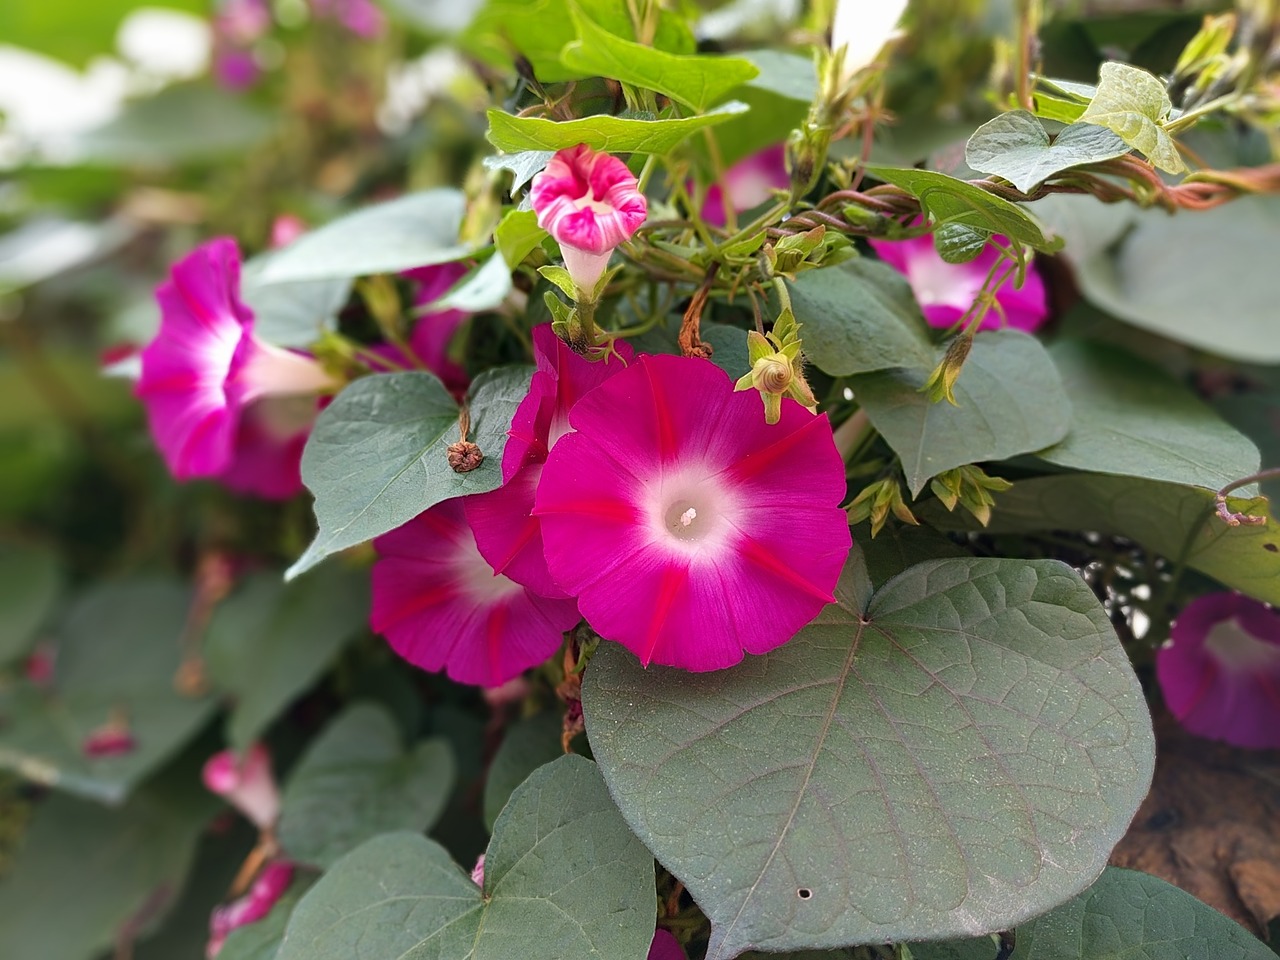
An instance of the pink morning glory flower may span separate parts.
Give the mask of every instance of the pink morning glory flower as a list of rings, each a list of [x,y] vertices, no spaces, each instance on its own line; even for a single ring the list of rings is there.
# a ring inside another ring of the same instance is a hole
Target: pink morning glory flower
[[[202,771],[202,778],[206,788],[225,799],[260,829],[265,830],[272,828],[279,816],[281,802],[279,792],[273,775],[270,754],[264,745],[256,742],[241,756],[229,749],[215,754],[206,761]]]
[[[878,256],[906,277],[929,325],[938,328],[947,328],[959,321],[972,305],[1000,254],[990,243],[975,260],[961,264],[946,263],[938,253],[931,236],[899,241],[869,240]],[[1001,286],[996,297],[1000,310],[989,310],[979,329],[995,329],[1006,326],[1031,333],[1043,324],[1048,314],[1044,284],[1033,263],[1021,288],[1014,288],[1012,278]],[[1007,243],[1006,237],[993,237],[996,242]]]
[[[446,671],[455,681],[482,686],[497,686],[545,660],[558,649],[564,632],[580,620],[574,600],[543,598],[500,573],[496,573],[479,551],[459,498],[437,504],[404,525],[374,540],[379,558],[372,571],[373,596],[370,623],[373,630],[384,635],[398,654],[426,671]]]
[[[292,882],[294,869],[292,864],[285,861],[274,861],[265,866],[247,893],[231,903],[215,907],[210,918],[210,937],[206,947],[206,959],[211,960],[218,955],[230,933],[239,928],[259,921],[266,917],[279,899],[283,896]]]
[[[1258,601],[1238,593],[1224,592],[1199,597],[1183,609],[1172,626],[1170,639],[1156,654],[1156,674],[1167,706],[1184,727],[1193,734],[1247,748],[1280,749],[1280,612]]]
[[[851,543],[847,517],[838,506],[846,493],[845,470],[826,417],[811,414],[797,403],[784,402],[778,424],[765,424],[757,396],[735,392],[729,376],[708,360],[670,356],[644,356],[578,401],[569,414],[574,431],[562,437],[550,453],[537,492],[535,515],[540,517],[547,563],[560,586],[578,598],[581,613],[599,634],[626,645],[642,661],[704,671],[732,666],[747,652],[761,654],[785,642],[829,603]]]
[[[539,226],[547,230],[560,245],[566,267],[583,297],[590,296],[603,272],[613,249],[626,240],[641,226],[647,214],[647,201],[625,163],[609,154],[595,151],[584,143],[556,153],[543,171],[533,178],[530,188],[530,198]]]
[[[380,35],[385,27],[385,20],[381,11],[372,0],[311,0],[311,7],[317,17],[338,22],[353,35],[366,39],[373,39]]]
[[[701,217],[706,223],[716,226],[724,226],[726,221],[726,199],[736,213],[752,209],[770,200],[775,189],[784,190],[790,186],[790,178],[785,165],[785,145],[780,143],[747,156],[731,166],[724,172],[723,182],[712,185],[708,191],[701,212]]]
[[[657,928],[646,960],[686,960],[686,955],[679,942],[673,934],[663,928]]]
[[[503,486],[489,492],[464,498],[467,520],[474,531],[478,549],[494,569],[543,596],[564,598],[569,595],[556,584],[546,564],[539,518],[533,515],[535,495],[548,453],[565,434],[571,431],[569,412],[582,396],[620,371],[634,357],[631,347],[623,341],[616,344],[617,356],[593,363],[574,353],[553,331],[550,324],[541,324],[532,331],[537,368],[528,393],[516,410],[503,456]]]
[[[141,352],[141,372],[134,390],[145,405],[151,433],[172,473],[180,480],[221,475],[233,463],[242,417],[251,404],[268,397],[312,396],[335,385],[315,359],[265,343],[253,335],[253,314],[239,297],[240,257],[234,241],[220,237],[203,245],[173,266],[169,280],[157,287],[162,322],[155,338]]]

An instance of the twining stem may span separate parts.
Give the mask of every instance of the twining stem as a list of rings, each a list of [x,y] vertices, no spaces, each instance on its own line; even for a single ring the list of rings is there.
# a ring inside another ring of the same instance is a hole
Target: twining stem
[[[716,276],[722,264],[716,262],[709,267],[702,283],[693,296],[689,305],[684,314],[678,336],[678,342],[683,356],[693,356],[708,357],[711,348],[700,339],[700,327],[701,317]]]

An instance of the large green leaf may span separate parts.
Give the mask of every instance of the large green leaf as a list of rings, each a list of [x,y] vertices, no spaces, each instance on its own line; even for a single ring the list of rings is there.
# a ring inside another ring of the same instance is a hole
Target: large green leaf
[[[1159,368],[1119,349],[1085,341],[1063,340],[1049,349],[1071,403],[1071,427],[1065,440],[1039,453],[1041,458],[1062,467],[1087,472],[1118,474],[1217,489],[1259,470],[1260,456],[1253,442],[1225,422],[1201,400]]]
[[[1061,130],[1051,143],[1043,124],[1028,112],[1019,110],[999,115],[978,128],[966,143],[965,162],[976,171],[997,175],[1011,182],[1026,194],[1052,175],[1072,167],[1111,159],[1129,152],[1129,146],[1108,128],[1088,123],[1075,123]]]
[[[1042,449],[1066,437],[1071,419],[1070,403],[1047,353],[1038,340],[1020,331],[1004,330],[978,333],[954,390],[956,404],[931,401],[921,388],[929,376],[929,368],[883,371],[852,377],[850,386],[874,426],[899,456],[912,494],[918,494],[932,476],[957,466],[1009,457]]]
[[[569,755],[541,768],[521,786],[498,820],[485,859],[483,890],[476,886],[440,846],[415,834],[401,833],[376,837],[335,864],[297,906],[277,960],[400,960],[411,956],[439,960],[644,960],[654,931],[653,860],[618,815],[593,762]]]
[[[426,372],[407,372],[363,378],[348,386],[320,416],[307,442],[302,460],[302,478],[315,497],[315,511],[319,527],[316,538],[287,574],[296,577],[330,554],[371,539],[400,526],[434,504],[456,496],[492,490],[501,484],[500,460],[515,408],[527,392],[532,370],[526,367],[506,367],[486,372],[474,381],[468,399],[471,421],[470,440],[477,444],[486,458],[477,469],[458,474],[448,464],[447,447],[459,439],[458,406],[438,378]]]
[[[0,542],[0,583],[5,584],[0,596],[0,665],[26,654],[35,639],[37,632],[47,619],[60,590],[62,576],[57,554],[47,547]]]
[[[68,147],[75,162],[97,165],[152,167],[164,167],[192,161],[212,162],[234,154],[242,154],[265,140],[275,130],[275,122],[271,116],[236,96],[207,83],[170,86],[149,97],[129,102],[118,116],[101,126],[76,135]]]
[[[513,52],[521,53],[538,79],[544,83],[576,79],[589,75],[569,68],[559,60],[564,46],[578,38],[567,0],[489,0],[460,39],[462,48],[484,62],[503,68],[513,68]],[[633,23],[627,0],[575,0],[593,22],[617,37],[633,37]],[[680,54],[694,53],[694,39],[682,14],[673,11],[659,10],[652,45],[657,50]]]
[[[808,359],[829,375],[841,376],[899,367],[930,367],[934,360],[934,350],[924,318],[906,280],[888,264],[868,259],[854,259],[838,266],[801,273],[789,289],[795,316],[803,325],[802,334]]]
[[[56,632],[58,643],[55,682],[49,691],[21,682],[0,703],[0,766],[19,771],[24,777],[100,801],[119,804],[142,778],[194,735],[216,706],[211,698],[190,698],[175,692],[174,682],[182,657],[182,640],[188,612],[189,592],[179,583],[161,580],[134,580],[100,585],[77,600]],[[131,750],[92,758],[84,750],[85,739],[111,719],[124,719],[135,742]]]
[[[611,793],[634,831],[683,883],[713,924],[707,960],[726,960],[751,947],[778,951],[964,935],[1006,929],[1075,895],[1095,879],[1147,790],[1155,746],[1141,688],[1100,604],[1075,572],[1058,562],[967,558],[935,560],[915,566],[877,591],[864,612],[857,599],[868,591],[855,556],[832,604],[785,646],[728,670],[698,675],[654,666],[646,670],[620,645],[602,644],[587,672],[582,695],[588,736]]]
[[[1092,887],[1056,909],[1016,928],[1016,947],[1009,960],[1230,960],[1274,960],[1275,953],[1241,926],[1189,894],[1156,877],[1134,871],[1109,867]],[[990,938],[963,942],[913,944],[910,951],[919,960],[993,960],[996,951]]]
[[[248,747],[289,704],[315,682],[338,653],[362,628],[368,615],[368,574],[331,564],[306,579],[285,585],[277,571],[250,577],[237,592],[217,608],[206,633],[205,656],[210,674],[217,687],[233,696],[236,702],[227,722],[227,739],[238,751]]]
[[[141,7],[155,7],[184,10],[197,14],[207,13],[207,0],[94,0],[93,4],[52,0],[49,2],[7,2],[0,5],[0,39],[4,43],[27,48],[79,65],[84,64],[96,55],[114,53],[117,28],[129,13]]]
[[[509,153],[536,150],[561,150],[584,142],[598,151],[618,153],[666,154],[696,131],[725,122],[747,111],[747,105],[737,101],[730,101],[704,114],[688,117],[647,120],[603,115],[565,121],[556,121],[540,117],[517,117],[497,109],[488,110],[489,129],[487,137],[495,147]]]
[[[1256,363],[1280,363],[1280,337],[1276,332],[1275,294],[1266,279],[1275,269],[1275,251],[1280,243],[1280,197],[1243,197],[1212,210],[1185,211],[1173,216],[1155,209],[1135,214],[1133,227],[1118,244],[1095,252],[1093,256],[1076,258],[1070,246],[1065,252],[1075,267],[1085,298],[1117,317],[1180,342],[1233,359]]]
[[[537,769],[563,755],[561,740],[563,721],[556,711],[546,711],[522,720],[509,727],[488,769],[484,787],[483,810],[487,826],[491,829],[508,800],[521,783]]]
[[[426,831],[439,817],[452,789],[455,765],[448,744],[440,738],[423,741],[405,751],[396,722],[387,710],[372,702],[350,705],[314,740],[291,774],[284,793],[278,835],[282,846],[291,860],[324,868],[331,866],[338,858],[378,834],[399,830]]]
[[[466,202],[461,192],[451,188],[436,188],[360,209],[307,233],[271,257],[258,278],[264,283],[359,277],[454,261],[466,256],[471,249],[459,243],[458,236]]]
[[[589,76],[607,77],[660,93],[699,112],[704,111],[739,85],[757,76],[759,69],[746,59],[696,54],[687,56],[672,54],[617,36],[593,22],[575,2],[569,4],[578,39],[567,45],[560,53],[561,64]]]
[[[999,234],[1043,252],[1056,252],[1062,245],[1060,239],[1046,235],[1040,225],[1018,205],[988,192],[980,187],[936,171],[868,165],[866,170],[879,179],[902,188],[917,198],[926,214],[940,224],[952,223],[964,225],[989,234]]]
[[[1228,500],[1232,510],[1269,518],[1267,524],[1230,526],[1214,516],[1214,494],[1206,489],[1135,478],[1089,474],[1071,474],[1017,481],[1009,492],[1000,493],[987,531],[995,533],[1021,533],[1051,530],[1089,531],[1135,540],[1153,552],[1187,564],[1231,587],[1273,604],[1280,604],[1280,531],[1263,498]],[[967,521],[959,515],[947,514],[927,504],[921,515],[941,529],[964,529]]]
[[[124,926],[131,926],[133,939],[153,931],[175,903],[193,858],[199,834],[217,810],[218,800],[201,786],[197,770],[184,763],[138,791],[124,806],[115,809],[60,794],[43,799],[0,886],[0,957],[48,960],[91,960],[112,948]]]
[[[1144,154],[1156,166],[1169,173],[1179,173],[1186,169],[1173,140],[1162,126],[1173,108],[1164,83],[1160,79],[1140,68],[1120,62],[1111,61],[1102,64],[1098,88],[1078,122],[1096,124],[1111,130],[1130,146]]]

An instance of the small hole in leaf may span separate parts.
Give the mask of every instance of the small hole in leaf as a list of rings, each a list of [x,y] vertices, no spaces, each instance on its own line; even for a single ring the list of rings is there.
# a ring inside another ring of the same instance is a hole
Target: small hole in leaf
[[[1273,553],[1280,552],[1280,548],[1274,543],[1269,542],[1263,545],[1266,550]]]
[[[803,900],[807,900],[811,899],[813,895],[813,891],[808,888],[799,888],[797,892],[798,897]]]

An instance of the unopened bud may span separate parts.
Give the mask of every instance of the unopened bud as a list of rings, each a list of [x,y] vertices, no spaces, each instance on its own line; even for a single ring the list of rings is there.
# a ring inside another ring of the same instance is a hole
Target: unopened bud
[[[944,399],[953,405],[958,405],[954,395],[954,388],[973,344],[973,333],[966,331],[953,339],[949,345],[943,358],[920,389],[928,394],[930,401],[935,403]]]
[[[792,131],[788,137],[786,147],[786,168],[790,178],[790,199],[793,204],[815,187],[825,166],[831,135],[830,126],[816,122],[812,115],[802,126]]]

